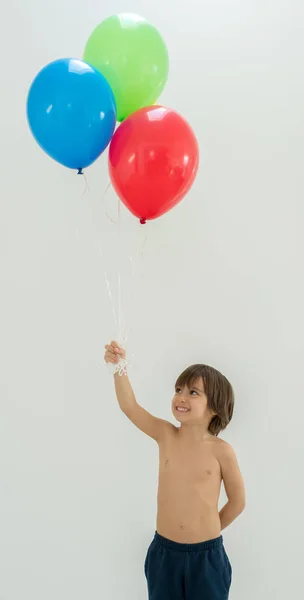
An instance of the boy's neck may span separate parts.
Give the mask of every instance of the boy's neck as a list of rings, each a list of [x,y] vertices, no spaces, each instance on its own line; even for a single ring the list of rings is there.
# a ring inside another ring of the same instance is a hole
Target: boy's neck
[[[192,425],[181,424],[179,431],[180,436],[182,440],[196,442],[201,442],[214,437],[208,430],[208,425],[204,424]]]

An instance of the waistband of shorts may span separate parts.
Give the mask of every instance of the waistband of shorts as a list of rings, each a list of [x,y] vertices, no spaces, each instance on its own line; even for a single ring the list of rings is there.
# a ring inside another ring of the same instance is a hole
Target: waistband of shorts
[[[163,546],[174,551],[187,552],[195,552],[202,551],[219,548],[223,547],[223,537],[221,536],[217,538],[202,542],[192,544],[175,542],[165,538],[156,532],[155,535],[154,540]]]

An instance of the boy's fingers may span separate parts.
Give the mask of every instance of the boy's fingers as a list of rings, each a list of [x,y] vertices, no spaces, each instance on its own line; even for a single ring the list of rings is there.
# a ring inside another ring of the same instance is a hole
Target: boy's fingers
[[[120,359],[121,358],[125,358],[125,350],[118,345],[114,340],[110,345],[106,345],[105,348],[106,351],[105,356],[105,361],[107,362],[118,363]]]
[[[114,355],[109,353],[106,353],[105,356],[105,362],[109,362],[114,363],[118,362],[118,360],[117,356]]]
[[[105,346],[106,351],[110,354],[115,355],[115,350],[112,346],[106,345],[108,346]]]
[[[120,347],[119,343],[115,341],[111,341],[111,346],[113,346],[113,348],[117,348],[120,349]]]
[[[113,341],[111,343],[112,350],[116,353],[114,354],[118,354],[122,356],[125,354],[125,350],[122,348],[120,346],[117,342]]]

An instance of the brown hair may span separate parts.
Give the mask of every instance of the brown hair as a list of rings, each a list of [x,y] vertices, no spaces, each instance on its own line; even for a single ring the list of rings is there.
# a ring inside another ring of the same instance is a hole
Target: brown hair
[[[234,393],[231,385],[224,375],[215,369],[206,365],[199,364],[188,367],[179,377],[175,385],[182,388],[187,385],[189,388],[193,385],[195,380],[199,378],[203,379],[205,392],[209,409],[215,413],[209,425],[208,429],[210,433],[216,436],[227,427],[232,418],[234,409]]]

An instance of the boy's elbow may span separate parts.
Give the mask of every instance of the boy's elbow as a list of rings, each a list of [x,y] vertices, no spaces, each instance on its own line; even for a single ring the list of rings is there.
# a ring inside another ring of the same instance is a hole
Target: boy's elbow
[[[237,498],[229,500],[231,507],[233,507],[234,512],[236,516],[239,516],[245,509],[246,503],[245,498]]]
[[[238,514],[241,514],[245,509],[246,505],[246,501],[245,497],[243,498],[242,498],[237,502],[237,506]]]

